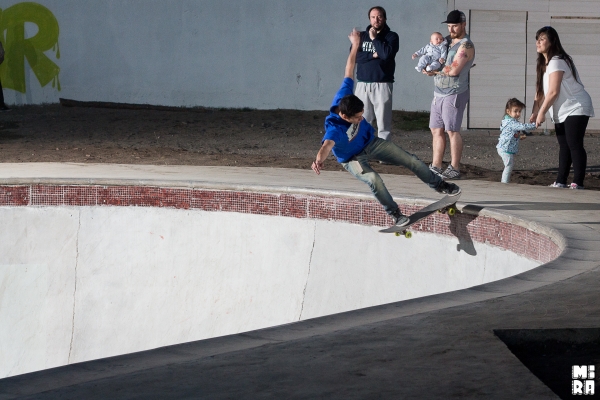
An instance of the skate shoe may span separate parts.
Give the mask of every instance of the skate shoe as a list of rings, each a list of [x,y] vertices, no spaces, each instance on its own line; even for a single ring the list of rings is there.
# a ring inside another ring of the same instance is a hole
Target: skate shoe
[[[430,171],[431,171],[438,176],[442,178],[444,178],[443,173],[443,171],[439,168],[436,167],[431,164],[429,166]]]
[[[453,183],[444,181],[441,181],[436,190],[439,193],[446,194],[450,196],[455,196],[461,193],[461,190],[459,186]]]
[[[575,183],[571,183],[569,187],[571,189],[584,189],[584,187],[579,185]]]
[[[395,210],[391,215],[393,219],[396,226],[403,226],[409,223],[409,218],[405,216],[401,213],[400,209]]]
[[[567,185],[565,184],[563,184],[555,182],[553,184],[549,185],[549,187],[558,188],[567,188]]]
[[[448,165],[447,169],[443,172],[443,177],[446,179],[460,179],[461,175],[459,171],[453,168],[452,165]]]

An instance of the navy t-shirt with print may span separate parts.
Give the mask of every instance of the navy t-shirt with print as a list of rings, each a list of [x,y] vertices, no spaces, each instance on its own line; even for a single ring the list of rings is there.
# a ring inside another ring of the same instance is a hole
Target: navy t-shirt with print
[[[359,153],[375,138],[374,129],[366,120],[362,119],[359,124],[352,124],[342,119],[337,112],[337,108],[342,98],[353,93],[353,89],[354,83],[353,79],[346,77],[334,98],[330,109],[330,113],[325,120],[325,134],[323,138],[322,143],[326,140],[332,140],[335,144],[332,150],[334,155],[340,163],[347,162],[355,155]]]

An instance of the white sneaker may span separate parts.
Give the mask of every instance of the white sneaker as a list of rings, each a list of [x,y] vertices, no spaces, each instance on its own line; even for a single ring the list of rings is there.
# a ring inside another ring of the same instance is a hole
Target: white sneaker
[[[555,182],[553,184],[549,185],[549,187],[560,188],[567,188],[567,185],[565,184],[563,184]]]
[[[584,189],[584,187],[582,186],[580,186],[575,183],[571,183],[569,187],[571,189]]]

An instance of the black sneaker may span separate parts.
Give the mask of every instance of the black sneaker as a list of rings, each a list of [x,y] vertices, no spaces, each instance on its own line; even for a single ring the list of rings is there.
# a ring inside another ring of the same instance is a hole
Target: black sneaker
[[[436,190],[439,193],[446,194],[450,196],[454,196],[460,194],[461,190],[459,186],[453,183],[444,181],[441,181]]]
[[[409,222],[409,218],[405,216],[401,213],[400,209],[395,210],[391,215],[393,219],[396,226],[403,226],[408,224]]]

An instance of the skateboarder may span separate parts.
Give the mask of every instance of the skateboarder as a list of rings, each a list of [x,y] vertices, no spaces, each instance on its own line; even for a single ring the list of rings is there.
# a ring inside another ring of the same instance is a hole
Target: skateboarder
[[[345,76],[341,87],[336,94],[330,108],[330,113],[325,120],[325,134],[323,138],[321,147],[311,168],[319,175],[324,162],[331,151],[344,168],[357,178],[369,185],[373,194],[398,226],[406,225],[410,220],[401,213],[397,204],[393,199],[379,175],[371,167],[368,161],[375,160],[408,168],[421,180],[439,193],[451,195],[456,195],[460,193],[460,189],[456,184],[447,182],[429,170],[428,166],[421,161],[414,155],[408,153],[394,143],[379,138],[374,135],[375,129],[362,118],[364,106],[362,101],[353,94],[353,76],[357,53],[360,41],[360,33],[354,29],[348,36],[352,45],[345,69]]]

